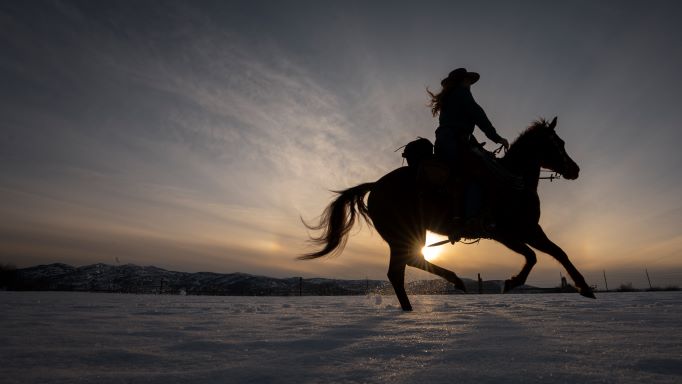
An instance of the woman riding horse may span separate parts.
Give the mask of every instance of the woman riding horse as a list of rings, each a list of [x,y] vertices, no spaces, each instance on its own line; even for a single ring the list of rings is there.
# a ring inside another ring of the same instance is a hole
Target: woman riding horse
[[[479,80],[480,74],[473,72],[469,72],[464,68],[459,68],[450,72],[447,78],[441,81],[442,90],[437,95],[427,90],[431,98],[430,105],[433,116],[439,116],[439,126],[436,131],[435,152],[436,157],[449,164],[458,182],[452,184],[455,190],[454,197],[454,209],[456,213],[454,228],[459,229],[448,236],[453,244],[460,239],[464,229],[475,227],[482,229],[495,225],[480,216],[482,206],[491,202],[494,198],[494,190],[503,185],[508,185],[512,177],[484,154],[472,136],[475,126],[479,127],[488,138],[508,149],[510,143],[498,134],[483,110],[476,102],[471,94],[470,87]]]
[[[427,230],[440,234],[453,233],[451,209],[442,209],[452,199],[446,195],[437,194],[425,195],[415,182],[415,173],[412,167],[399,167],[374,182],[363,183],[339,192],[337,198],[326,208],[317,225],[306,225],[311,229],[322,231],[320,235],[312,237],[313,243],[321,245],[321,249],[298,258],[303,259],[313,259],[341,252],[357,218],[365,218],[389,245],[390,258],[387,276],[403,309],[412,310],[405,288],[404,277],[406,266],[415,267],[435,274],[445,279],[461,290],[466,290],[464,283],[454,272],[433,264],[424,258],[421,249],[425,244]],[[563,141],[554,130],[558,119],[554,118],[550,123],[543,120],[537,121],[517,138],[499,163],[505,170],[523,179],[523,190],[503,189],[492,213],[497,225],[486,237],[501,243],[511,250],[524,256],[526,261],[520,272],[504,282],[503,291],[507,292],[524,284],[537,260],[533,248],[550,255],[562,265],[574,282],[576,288],[581,295],[594,298],[591,288],[563,250],[549,239],[539,224],[540,214],[540,201],[537,189],[541,168],[552,170],[569,180],[577,179],[580,169],[567,153]],[[468,235],[478,236],[475,232]]]
[[[401,167],[390,172],[374,182],[363,183],[339,192],[337,197],[324,211],[317,225],[306,225],[309,229],[322,231],[320,235],[311,237],[312,242],[321,246],[319,250],[300,256],[303,261],[341,252],[356,219],[363,218],[374,227],[389,246],[390,258],[387,276],[393,287],[403,310],[411,310],[412,306],[405,290],[404,277],[406,265],[436,274],[453,284],[456,289],[467,291],[464,283],[454,272],[433,264],[425,259],[421,251],[426,242],[426,231],[449,235],[451,242],[461,236],[491,239],[524,256],[526,261],[520,272],[504,282],[503,293],[524,284],[537,260],[533,248],[550,255],[562,265],[574,282],[578,292],[585,297],[595,298],[592,289],[562,249],[548,238],[539,224],[540,214],[540,200],[537,189],[542,167],[555,172],[570,180],[578,179],[580,168],[566,152],[563,140],[556,134],[557,117],[550,122],[543,120],[536,121],[517,138],[511,146],[506,139],[499,136],[481,108],[472,97],[469,87],[479,79],[479,75],[460,68],[453,71],[441,83],[443,88],[437,95],[430,92],[432,113],[439,116],[440,125],[436,132],[436,154],[454,167],[456,180],[449,182],[460,197],[460,185],[477,185],[465,194],[466,205],[473,207],[462,211],[455,205],[455,214],[449,206],[453,197],[436,190],[424,190],[416,181],[414,167]],[[473,218],[480,206],[474,206],[476,189],[481,187],[496,194],[494,200],[487,191],[487,209],[496,226],[487,228],[473,228],[453,220],[453,216],[458,216],[465,221]],[[496,161],[471,142],[475,124],[490,138],[508,149],[504,157]]]

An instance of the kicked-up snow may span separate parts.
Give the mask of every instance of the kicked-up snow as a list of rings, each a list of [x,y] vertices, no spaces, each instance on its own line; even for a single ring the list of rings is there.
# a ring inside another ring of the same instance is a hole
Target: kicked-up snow
[[[415,312],[402,312],[393,296],[340,297],[248,297],[170,296],[51,292],[0,292],[0,383],[418,383],[682,383],[682,292],[602,293],[594,301],[575,294],[411,296]]]

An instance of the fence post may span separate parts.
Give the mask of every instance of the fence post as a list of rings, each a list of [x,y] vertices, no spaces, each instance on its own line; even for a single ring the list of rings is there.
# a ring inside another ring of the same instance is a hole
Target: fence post
[[[650,288],[651,289],[653,289],[652,286],[649,276],[648,271],[645,267],[645,271],[646,275]]]

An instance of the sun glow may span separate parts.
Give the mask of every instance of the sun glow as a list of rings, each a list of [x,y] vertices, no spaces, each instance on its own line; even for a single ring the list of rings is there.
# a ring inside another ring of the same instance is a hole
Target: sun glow
[[[441,253],[443,246],[432,247],[428,247],[428,245],[432,244],[439,241],[447,239],[446,237],[427,231],[426,240],[426,245],[422,249],[422,253],[424,257],[427,261],[431,261],[437,259]]]

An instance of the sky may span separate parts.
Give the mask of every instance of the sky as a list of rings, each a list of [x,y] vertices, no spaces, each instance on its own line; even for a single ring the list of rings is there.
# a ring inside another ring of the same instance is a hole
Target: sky
[[[476,2],[252,1],[57,1],[0,1],[0,232],[0,262],[21,267],[57,262],[78,265],[97,263],[153,265],[179,271],[241,272],[278,277],[385,278],[389,250],[378,234],[366,225],[356,227],[342,256],[301,262],[294,257],[311,250],[301,218],[313,222],[333,197],[332,191],[375,180],[403,164],[397,148],[418,136],[433,139],[437,121],[430,115],[426,87],[438,91],[440,80],[456,67],[465,67],[482,75],[471,91],[501,135],[513,141],[534,119],[558,117],[557,133],[565,140],[568,152],[582,169],[578,180],[541,181],[542,226],[592,284],[602,288],[604,270],[611,288],[627,281],[643,288],[648,269],[653,285],[682,285],[682,129],[682,88],[681,5],[675,1],[486,1]],[[504,279],[520,271],[524,258],[489,240],[473,245],[446,246],[433,262],[466,277]],[[541,254],[528,283],[553,287],[566,272],[549,255]],[[408,268],[407,280],[428,276]]]

